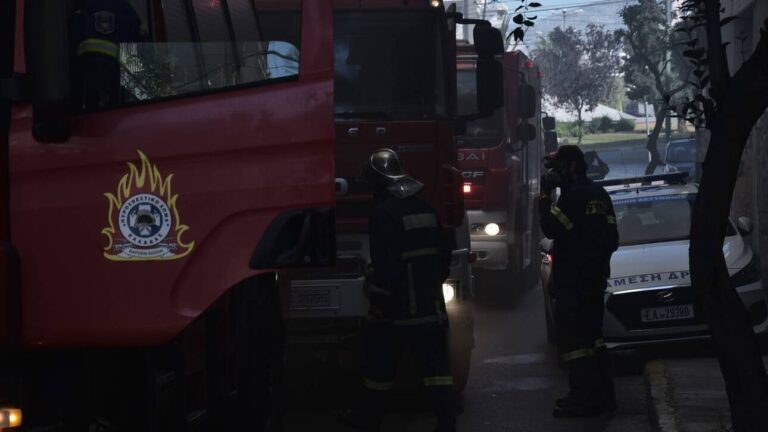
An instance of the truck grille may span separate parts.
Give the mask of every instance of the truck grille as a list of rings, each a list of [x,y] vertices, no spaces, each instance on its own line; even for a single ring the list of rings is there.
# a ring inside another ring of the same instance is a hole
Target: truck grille
[[[610,313],[628,330],[640,330],[664,328],[670,328],[706,324],[703,310],[694,289],[690,286],[682,286],[663,289],[653,289],[611,294],[606,303],[606,311]],[[693,305],[694,313],[693,318],[665,321],[643,322],[641,318],[641,309],[646,308],[655,308],[682,305]],[[672,293],[673,300],[660,301],[660,294],[663,293]]]

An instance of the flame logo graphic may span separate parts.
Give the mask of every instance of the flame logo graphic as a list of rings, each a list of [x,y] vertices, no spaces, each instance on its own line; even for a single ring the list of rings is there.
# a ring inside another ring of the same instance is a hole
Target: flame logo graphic
[[[164,178],[157,167],[153,165],[143,152],[137,150],[140,161],[140,167],[131,162],[127,162],[129,170],[119,181],[116,194],[110,193],[104,194],[109,203],[109,226],[101,230],[101,234],[105,235],[108,239],[108,243],[103,252],[105,258],[115,261],[131,261],[170,260],[182,258],[191,252],[195,245],[194,241],[187,243],[182,240],[182,235],[189,230],[188,226],[181,223],[177,204],[178,194],[172,194],[172,173]],[[160,245],[146,247],[132,243],[122,235],[121,230],[115,228],[120,225],[119,214],[126,201],[138,194],[150,194],[159,198],[170,211],[175,225],[172,230]]]

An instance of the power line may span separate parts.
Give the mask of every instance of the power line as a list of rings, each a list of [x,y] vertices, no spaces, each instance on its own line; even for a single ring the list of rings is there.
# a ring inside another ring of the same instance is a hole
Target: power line
[[[563,9],[594,7],[605,5],[627,3],[634,1],[635,0],[604,0],[602,1],[596,1],[584,3],[563,4],[558,6],[534,8],[529,9],[529,13],[538,12],[555,11],[559,11]],[[518,4],[519,0],[501,0],[497,3],[503,3],[508,4],[513,3]]]

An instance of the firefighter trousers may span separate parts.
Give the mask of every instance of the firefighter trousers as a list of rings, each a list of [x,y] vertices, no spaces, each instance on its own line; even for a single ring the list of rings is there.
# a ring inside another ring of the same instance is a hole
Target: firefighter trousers
[[[602,336],[602,328],[604,309],[602,290],[594,290],[595,295],[583,295],[581,290],[558,292],[556,307],[556,321],[560,359],[567,367],[569,374],[569,402],[576,405],[606,408],[611,410],[615,408],[615,399],[610,367],[610,358]]]
[[[366,410],[375,421],[380,421],[386,412],[382,395],[393,388],[399,360],[406,350],[410,352],[418,368],[432,404],[437,420],[437,431],[455,431],[456,402],[450,365],[447,338],[447,324],[430,323],[426,324],[400,325],[395,321],[385,323],[369,322],[364,333],[364,385],[369,395],[366,399],[372,402]]]

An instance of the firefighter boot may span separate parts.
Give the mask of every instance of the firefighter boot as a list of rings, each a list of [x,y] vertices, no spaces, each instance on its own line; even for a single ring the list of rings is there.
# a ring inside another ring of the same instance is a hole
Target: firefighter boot
[[[457,397],[453,390],[453,386],[439,386],[430,388],[433,410],[438,421],[434,432],[456,432],[456,427]]]
[[[615,391],[612,377],[610,356],[606,348],[602,348],[598,350],[598,361],[599,371],[601,378],[601,402],[605,409],[612,412],[616,409]]]
[[[571,360],[567,364],[569,371],[570,392],[568,396],[559,400],[560,404],[553,410],[553,416],[558,418],[587,417],[597,415],[603,412],[604,408],[600,400],[600,377],[598,369],[597,356],[591,355]]]

